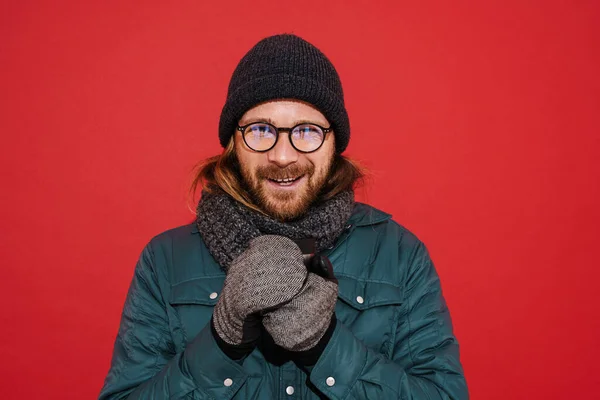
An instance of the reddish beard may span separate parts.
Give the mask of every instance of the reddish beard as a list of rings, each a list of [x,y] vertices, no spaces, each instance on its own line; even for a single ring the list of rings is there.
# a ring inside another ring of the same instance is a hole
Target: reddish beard
[[[281,168],[274,165],[259,166],[254,172],[248,170],[245,166],[241,166],[241,175],[254,204],[273,218],[283,221],[290,221],[302,216],[317,199],[329,173],[331,162],[321,176],[315,176],[316,171],[314,165],[300,166],[293,164],[285,168]],[[290,191],[267,191],[265,187],[267,179],[297,178],[302,176],[306,179],[300,190]]]

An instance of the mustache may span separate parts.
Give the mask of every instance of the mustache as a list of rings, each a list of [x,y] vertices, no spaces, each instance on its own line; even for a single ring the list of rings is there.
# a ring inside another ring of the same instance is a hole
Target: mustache
[[[256,176],[261,179],[277,179],[294,178],[298,177],[302,175],[312,175],[314,171],[314,166],[310,165],[306,166],[291,165],[284,168],[277,167],[276,165],[268,165],[266,166],[262,166],[257,168],[256,172]]]

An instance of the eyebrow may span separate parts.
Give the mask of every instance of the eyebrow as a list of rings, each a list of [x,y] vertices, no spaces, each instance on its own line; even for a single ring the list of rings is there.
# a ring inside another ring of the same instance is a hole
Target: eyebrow
[[[242,120],[239,124],[239,126],[242,126],[254,123],[265,122],[275,126],[277,126],[277,125],[274,120],[268,117],[266,118],[257,118],[249,119],[246,121]],[[309,120],[301,119],[303,120],[297,120],[291,127],[301,124],[312,124],[321,126],[321,123],[319,123]]]

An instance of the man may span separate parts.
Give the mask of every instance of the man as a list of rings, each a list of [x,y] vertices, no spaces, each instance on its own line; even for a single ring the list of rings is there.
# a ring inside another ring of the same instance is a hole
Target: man
[[[270,399],[274,398],[387,399],[467,399],[468,394],[450,318],[435,269],[424,245],[411,233],[390,219],[390,215],[363,204],[355,203],[352,188],[362,172],[341,154],[349,143],[350,131],[340,80],[331,62],[314,46],[294,35],[277,35],[262,40],[243,57],[233,74],[219,124],[219,138],[225,152],[204,162],[194,184],[204,186],[195,223],[164,232],[151,240],[140,256],[123,311],[110,369],[100,399]]]

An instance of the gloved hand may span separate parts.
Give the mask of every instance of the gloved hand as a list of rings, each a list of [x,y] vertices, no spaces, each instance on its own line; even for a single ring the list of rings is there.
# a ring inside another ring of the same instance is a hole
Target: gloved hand
[[[335,320],[334,312],[338,291],[338,283],[333,274],[333,269],[330,262],[325,256],[318,255],[313,258],[311,270],[327,277],[320,276],[313,272],[309,273],[307,280],[298,294],[289,302],[274,310],[267,312],[263,318],[263,325],[277,345],[294,352],[304,352],[309,351],[320,344],[323,350],[326,344],[321,341],[328,331],[330,336],[335,326]]]
[[[233,261],[229,268],[220,297],[213,311],[212,324],[213,330],[223,342],[217,341],[221,347],[231,358],[238,358],[252,351],[260,336],[260,313],[273,309],[289,301],[300,292],[307,277],[307,269],[303,262],[303,256],[298,246],[291,239],[274,235],[264,235],[250,241],[248,248]]]

